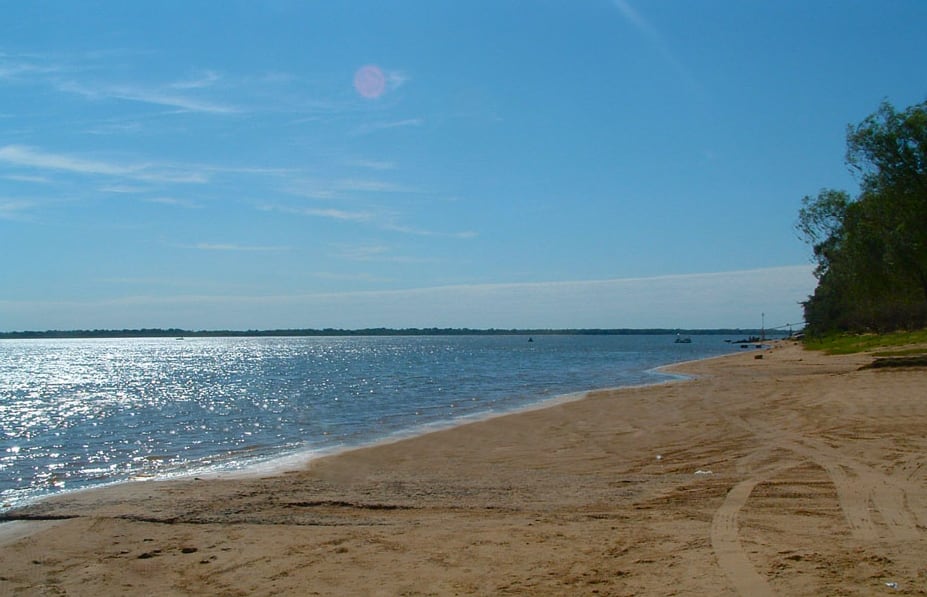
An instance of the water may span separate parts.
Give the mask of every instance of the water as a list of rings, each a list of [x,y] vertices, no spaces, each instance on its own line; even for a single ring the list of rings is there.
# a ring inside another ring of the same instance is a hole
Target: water
[[[559,396],[597,388],[654,383],[668,378],[651,370],[659,365],[721,354],[737,349],[717,336],[695,336],[691,344],[674,344],[671,336],[538,336],[530,343],[525,336],[434,336],[430,337],[385,337],[19,340],[0,340],[0,512],[55,492],[127,480],[242,468],[289,455],[310,455],[523,408]]]

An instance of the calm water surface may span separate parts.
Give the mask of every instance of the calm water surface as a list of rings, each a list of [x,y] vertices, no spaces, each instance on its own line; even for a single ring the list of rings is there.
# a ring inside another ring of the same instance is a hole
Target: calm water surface
[[[719,336],[694,336],[692,344],[674,344],[672,336],[538,336],[531,342],[524,336],[438,336],[430,337],[17,340],[0,340],[0,511],[58,491],[133,479],[248,467],[282,456],[323,452],[523,408],[554,397],[599,388],[658,382],[669,377],[652,371],[655,366],[740,350]]]

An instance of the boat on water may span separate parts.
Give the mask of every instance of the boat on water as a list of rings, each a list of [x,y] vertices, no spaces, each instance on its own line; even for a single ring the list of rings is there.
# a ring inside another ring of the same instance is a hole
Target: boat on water
[[[680,344],[687,344],[692,343],[692,341],[691,337],[687,336],[682,336],[677,334],[676,338],[675,339],[675,343]]]

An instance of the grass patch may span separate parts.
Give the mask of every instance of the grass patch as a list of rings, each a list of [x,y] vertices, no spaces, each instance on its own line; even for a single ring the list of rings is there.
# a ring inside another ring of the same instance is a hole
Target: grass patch
[[[907,357],[927,355],[927,346],[897,350],[890,350],[874,352],[873,357]]]
[[[881,349],[914,345],[925,345],[919,348],[909,348],[902,350],[892,350],[880,352],[878,356],[913,356],[927,353],[927,329],[915,331],[902,331],[883,334],[864,334],[858,335],[844,334],[831,336],[823,338],[806,338],[804,343],[806,348],[813,350],[820,350],[830,354],[851,354],[861,352],[868,352]]]

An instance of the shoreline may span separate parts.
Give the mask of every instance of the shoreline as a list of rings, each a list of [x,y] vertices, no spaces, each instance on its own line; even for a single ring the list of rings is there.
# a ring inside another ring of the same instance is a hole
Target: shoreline
[[[80,494],[111,491],[125,485],[145,484],[197,480],[238,480],[290,474],[310,468],[317,460],[341,456],[357,450],[375,449],[437,433],[450,431],[493,420],[547,409],[587,399],[594,394],[605,392],[613,393],[694,381],[697,376],[671,371],[685,366],[771,348],[783,340],[772,340],[770,344],[743,349],[725,354],[681,361],[656,366],[642,371],[668,377],[660,381],[590,389],[557,395],[501,412],[489,412],[470,414],[457,419],[428,423],[359,444],[328,447],[272,457],[266,460],[230,470],[196,470],[139,478],[131,478],[57,492],[42,496],[0,513],[0,549],[7,542],[27,536],[56,521],[9,518],[9,513],[41,506],[42,502],[63,499]],[[30,525],[35,525],[35,530],[30,530]]]
[[[500,418],[528,413],[588,399],[591,395],[602,392],[618,392],[687,382],[693,380],[694,376],[671,372],[673,368],[715,359],[721,359],[746,352],[741,351],[660,365],[643,371],[669,377],[661,381],[591,389],[557,395],[501,412],[476,413],[452,420],[435,422],[396,432],[388,436],[353,445],[338,446],[298,452],[274,457],[236,469],[228,470],[197,470],[140,478],[131,478],[51,493],[0,512],[0,549],[5,543],[25,537],[56,521],[18,519],[9,517],[9,513],[41,506],[43,501],[63,499],[81,494],[110,491],[129,484],[166,483],[174,481],[251,479],[263,477],[290,474],[307,469],[318,460],[340,456],[358,450],[374,449],[436,433],[454,430]],[[749,352],[755,352],[761,348],[750,348]]]
[[[417,438],[421,436],[447,431],[504,417],[546,409],[587,399],[593,394],[604,392],[618,392],[681,383],[693,380],[695,376],[671,371],[672,369],[715,359],[723,359],[736,355],[768,350],[782,344],[788,339],[770,339],[764,344],[723,354],[674,362],[645,369],[641,373],[661,375],[669,378],[658,381],[589,389],[559,394],[507,410],[474,413],[450,420],[433,422],[398,431],[384,437],[357,444],[318,449],[270,458],[266,461],[247,466],[239,470],[183,474],[173,478],[184,478],[195,476],[206,478],[244,478],[256,476],[282,474],[287,469],[308,467],[316,460],[340,455],[351,451],[378,447]],[[169,480],[155,477],[154,481]],[[282,465],[276,466],[276,461],[283,461]]]
[[[661,365],[644,370],[643,374],[654,372],[671,378],[649,383],[640,383],[583,390],[556,395],[507,410],[496,412],[480,412],[445,421],[438,421],[395,432],[387,436],[361,443],[292,454],[273,458],[266,461],[245,467],[241,470],[208,472],[196,475],[205,478],[245,478],[257,476],[283,474],[288,469],[309,467],[316,460],[337,456],[356,450],[371,449],[413,439],[434,433],[448,431],[505,417],[541,410],[588,399],[590,395],[601,392],[617,392],[684,382],[695,379],[688,375],[672,373],[667,370],[675,367],[707,360],[727,357],[733,354],[740,354],[746,351],[725,354]],[[195,475],[190,473],[178,477],[182,478]]]
[[[914,590],[927,578],[922,556],[927,550],[927,478],[921,473],[927,448],[927,405],[921,400],[927,369],[882,371],[860,370],[870,356],[834,357],[805,352],[793,343],[781,343],[760,353],[753,351],[671,365],[672,371],[694,378],[643,387],[591,391],[584,399],[508,415],[314,460],[306,467],[264,477],[138,483],[48,500],[16,513],[45,523],[32,534],[0,542],[5,571],[0,579],[0,592],[232,594],[668,594],[871,594],[894,582],[902,593]]]
[[[0,531],[6,522],[6,513],[36,505],[45,500],[92,491],[106,490],[125,484],[165,482],[197,478],[208,479],[235,479],[284,473],[288,470],[309,467],[314,460],[339,455],[349,451],[387,445],[424,435],[448,430],[501,417],[553,407],[562,404],[585,399],[592,393],[640,388],[685,381],[692,377],[669,371],[674,367],[709,359],[722,358],[748,351],[741,349],[724,354],[658,365],[641,371],[640,373],[668,377],[659,381],[613,386],[568,392],[551,396],[505,410],[475,412],[452,419],[429,422],[393,432],[385,436],[353,444],[318,447],[263,457],[237,468],[226,468],[222,466],[190,467],[184,470],[114,480],[86,486],[57,491],[24,500],[11,507],[0,508]],[[754,352],[760,348],[751,347],[749,351]],[[0,532],[0,542],[4,538]]]
[[[497,419],[543,410],[587,399],[594,394],[605,392],[619,392],[694,381],[695,376],[672,372],[672,369],[714,359],[723,359],[733,355],[762,350],[756,347],[747,350],[660,365],[643,371],[669,377],[661,381],[591,389],[557,395],[501,412],[488,412],[471,414],[453,420],[434,422],[396,432],[388,436],[353,445],[338,446],[298,452],[274,457],[236,469],[226,470],[197,470],[140,478],[132,478],[52,493],[9,509],[0,513],[0,549],[6,543],[28,536],[45,526],[57,524],[56,520],[26,520],[8,517],[9,513],[41,506],[42,502],[63,499],[85,493],[106,492],[131,484],[168,483],[174,481],[207,480],[238,480],[290,474],[310,468],[317,460],[336,457],[358,450],[375,449],[437,433],[455,430]],[[772,346],[762,346],[766,350]]]

